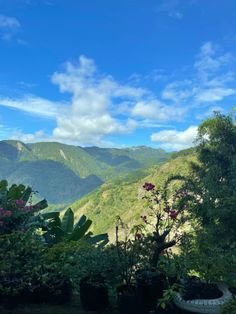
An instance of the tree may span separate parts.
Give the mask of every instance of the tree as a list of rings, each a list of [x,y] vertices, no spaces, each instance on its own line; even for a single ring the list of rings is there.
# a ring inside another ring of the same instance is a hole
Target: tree
[[[230,241],[235,239],[236,233],[235,225],[236,221],[236,127],[231,116],[225,116],[216,112],[214,117],[207,120],[201,124],[198,131],[197,145],[197,152],[200,165],[193,165],[193,175],[197,188],[197,193],[199,193],[199,201],[197,205],[195,213],[201,219],[203,226],[214,228],[218,236],[222,235],[224,239]]]
[[[233,116],[226,116],[216,112],[213,117],[206,120],[199,127],[197,141],[197,151],[198,163],[193,163],[192,166],[191,180],[188,181],[188,189],[192,198],[189,207],[189,211],[193,214],[193,218],[199,222],[199,228],[196,233],[196,246],[199,253],[204,255],[206,259],[210,256],[214,256],[214,263],[218,267],[220,275],[225,274],[230,271],[227,265],[231,264],[231,271],[236,271],[235,257],[236,245],[236,230],[235,226],[236,222],[236,125],[235,127]],[[227,256],[228,263],[224,263],[224,269],[222,269],[222,256]]]

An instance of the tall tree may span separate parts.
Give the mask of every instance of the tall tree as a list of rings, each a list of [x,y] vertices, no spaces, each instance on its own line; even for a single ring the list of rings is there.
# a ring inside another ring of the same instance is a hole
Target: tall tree
[[[236,272],[236,188],[236,126],[232,115],[226,116],[216,112],[213,117],[206,120],[199,127],[197,141],[197,152],[198,162],[192,164],[192,170],[189,189],[191,198],[189,205],[189,209],[192,213],[194,218],[199,222],[199,228],[196,232],[194,254],[199,262],[200,255],[205,262],[208,272],[214,269],[214,274],[224,277],[230,272]],[[218,268],[218,274],[215,273]]]

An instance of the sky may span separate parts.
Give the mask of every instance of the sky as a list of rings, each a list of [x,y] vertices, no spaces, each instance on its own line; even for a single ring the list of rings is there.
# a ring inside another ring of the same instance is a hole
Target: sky
[[[169,151],[184,149],[194,145],[198,125],[216,111],[228,114],[235,107],[236,91],[236,0],[60,0],[0,0],[0,140],[15,139],[25,142],[54,141],[80,146],[123,147],[144,145],[161,148]]]

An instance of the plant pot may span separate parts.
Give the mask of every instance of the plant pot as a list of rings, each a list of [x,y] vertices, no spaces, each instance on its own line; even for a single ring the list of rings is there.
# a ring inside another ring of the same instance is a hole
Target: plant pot
[[[85,277],[80,282],[80,298],[82,306],[85,310],[96,311],[100,310],[104,310],[109,304],[108,293],[108,288],[104,282],[104,280],[100,277],[95,278]]]
[[[157,302],[160,297],[161,299],[163,295],[164,285],[164,276],[158,275],[157,273],[150,271],[143,271],[145,272],[140,272],[137,276],[137,288],[139,296],[143,301],[144,307],[148,310],[153,310],[156,308]]]
[[[212,299],[202,299],[184,300],[182,295],[180,293],[176,292],[174,295],[174,299],[173,299],[176,306],[184,310],[195,313],[210,314],[216,314],[220,313],[220,309],[222,305],[229,301],[232,297],[232,295],[226,286],[222,284],[217,284],[218,289],[222,292],[222,296],[218,298]]]
[[[123,285],[118,288],[117,289],[118,309],[121,314],[145,314],[146,312],[144,307],[143,300],[144,299],[140,298],[140,294],[135,286],[131,286]]]

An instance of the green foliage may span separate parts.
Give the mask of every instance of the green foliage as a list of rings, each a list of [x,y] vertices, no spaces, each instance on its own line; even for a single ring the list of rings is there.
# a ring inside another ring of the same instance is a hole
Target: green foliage
[[[213,234],[209,234],[206,230],[202,230],[196,235],[192,235],[192,238],[188,233],[182,241],[181,249],[181,255],[179,258],[179,263],[181,266],[183,275],[195,275],[208,282],[217,282],[222,281],[230,283],[232,280],[232,275],[236,270],[236,251],[233,243],[230,248],[231,249],[222,247],[216,243],[214,245],[215,237],[211,238]]]
[[[196,214],[201,220],[204,226],[208,228],[212,227],[212,231],[217,233],[219,238],[230,241],[231,239],[235,239],[236,233],[235,229],[236,213],[235,207],[236,197],[236,137],[236,127],[233,122],[232,117],[223,115],[216,113],[214,117],[203,122],[199,128],[197,154],[201,165],[193,165],[193,174],[196,185],[196,191],[202,201],[197,203],[194,209]]]
[[[163,291],[163,297],[158,300],[158,302],[157,306],[165,310],[168,306],[169,307],[173,299],[175,292],[179,290],[179,285],[175,284],[172,285]]]
[[[132,177],[131,179],[129,174],[125,177],[116,178],[104,184],[98,189],[80,200],[72,204],[71,207],[74,211],[76,216],[81,213],[88,215],[93,221],[93,230],[95,233],[108,232],[110,239],[114,240],[114,226],[116,222],[116,216],[118,215],[129,224],[132,225],[140,223],[140,217],[143,213],[145,201],[141,199],[143,195],[141,187],[144,182],[152,182],[159,187],[162,187],[167,178],[180,173],[184,176],[189,173],[190,165],[191,161],[195,160],[195,156],[189,155],[190,156],[179,157],[160,166],[153,167],[142,172],[136,171],[131,173]]]
[[[224,314],[236,314],[236,300],[234,299],[232,299],[232,300],[228,302],[221,307],[221,312],[219,313]]]
[[[195,269],[200,275],[209,280],[225,280],[229,271],[227,266],[229,264],[232,272],[236,271],[235,255],[236,241],[235,243],[236,233],[235,225],[236,217],[236,175],[236,127],[231,116],[225,116],[215,112],[215,116],[203,122],[199,127],[197,143],[198,143],[197,150],[198,163],[193,163],[188,183],[186,187],[190,192],[191,199],[188,203],[188,209],[192,214],[193,219],[197,221],[193,243],[189,244],[189,250],[185,248],[187,260],[195,260],[195,267],[191,261],[191,267]],[[187,254],[191,257],[187,259]]]
[[[8,183],[6,180],[0,181],[0,234],[9,233],[22,229],[26,229],[32,227],[36,224],[36,220],[34,214],[47,207],[47,203],[46,200],[39,201],[39,202],[33,205],[32,202],[32,189],[21,184],[19,185],[13,185],[8,188]]]
[[[105,245],[108,241],[108,234],[102,234],[92,237],[92,233],[87,233],[92,223],[93,222],[84,215],[81,216],[78,222],[74,225],[74,214],[71,208],[68,208],[64,214],[63,218],[60,220],[60,212],[56,212],[42,213],[42,217],[48,221],[48,225],[47,226],[46,231],[43,235],[47,243],[54,244],[63,241],[67,240],[68,241],[77,241],[83,238],[92,243],[98,243]]]
[[[59,264],[55,263],[55,261],[50,264],[46,262],[44,256],[48,250],[40,240],[39,242],[29,230],[28,232],[13,232],[15,233],[0,236],[0,266],[1,270],[0,277],[0,299],[4,302],[34,302],[32,301],[42,302],[46,301],[53,302],[55,297],[60,296],[63,294],[70,293],[71,285],[69,280],[63,273]]]
[[[79,284],[81,279],[87,276],[92,277],[99,275],[102,275],[106,280],[108,282],[113,285],[117,282],[119,276],[120,270],[120,266],[118,262],[117,253],[114,246],[100,247],[102,246],[95,246],[83,240],[68,242],[64,241],[54,245],[48,249],[46,255],[45,253],[44,259],[46,264],[55,264],[62,272],[64,274],[72,280],[74,288],[79,291]]]
[[[133,283],[136,272],[141,268],[147,267],[149,258],[147,253],[148,253],[145,243],[142,238],[138,236],[142,230],[142,226],[135,226],[130,229],[128,225],[122,221],[122,219],[117,215],[116,228],[116,237],[115,242],[117,257],[119,262],[120,270],[120,283],[128,286],[129,288]]]

